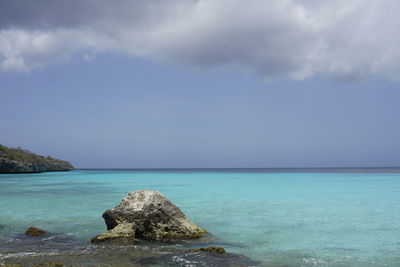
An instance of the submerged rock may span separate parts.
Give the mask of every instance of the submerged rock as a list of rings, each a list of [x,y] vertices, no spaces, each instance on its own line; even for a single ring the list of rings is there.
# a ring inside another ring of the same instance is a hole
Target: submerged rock
[[[152,190],[142,190],[140,191],[130,192],[126,197],[122,199],[121,203],[112,209],[107,210],[103,213],[103,217],[107,226],[108,231],[92,239],[92,242],[100,242],[106,240],[119,238],[134,237],[139,239],[152,240],[183,240],[199,238],[208,232],[190,221],[181,210],[160,193]],[[132,232],[127,230],[132,228]]]
[[[37,237],[46,235],[47,234],[44,230],[34,227],[30,227],[25,231],[25,235],[33,237]]]
[[[58,262],[43,262],[45,263],[41,263],[33,265],[33,267],[62,267],[66,266],[62,263]],[[19,264],[9,264],[7,265],[3,266],[5,267],[23,267],[23,265]]]
[[[225,249],[221,247],[208,247],[206,248],[200,248],[191,250],[191,252],[206,252],[222,254],[225,253]]]
[[[254,261],[247,257],[243,255],[231,253],[217,253],[206,250],[201,250],[197,251],[188,251],[180,253],[173,253],[160,256],[156,257],[151,257],[143,259],[137,260],[135,263],[141,264],[147,266],[188,266],[199,267],[210,266],[242,267],[253,266],[251,267],[260,266],[260,262]]]
[[[38,264],[37,264],[32,267],[61,267],[66,266],[62,263],[58,262],[46,262]]]

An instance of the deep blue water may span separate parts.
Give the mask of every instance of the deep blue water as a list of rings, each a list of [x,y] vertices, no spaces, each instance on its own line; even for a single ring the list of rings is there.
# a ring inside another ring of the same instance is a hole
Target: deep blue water
[[[115,206],[130,191],[145,189],[158,190],[183,210],[189,218],[209,231],[231,252],[241,253],[271,266],[400,266],[400,169],[324,169],[304,170],[260,169],[188,170],[79,170],[68,172],[29,174],[0,175],[0,241],[22,232],[29,226],[34,225],[52,232],[65,233],[85,242],[106,229],[101,215],[104,210]]]

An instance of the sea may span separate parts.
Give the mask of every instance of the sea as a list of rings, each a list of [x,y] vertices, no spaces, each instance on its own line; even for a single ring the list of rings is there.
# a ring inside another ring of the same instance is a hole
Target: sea
[[[0,266],[11,263],[31,264],[42,261],[55,260],[78,266],[134,266],[135,260],[153,257],[147,264],[151,266],[207,266],[207,262],[201,264],[197,261],[190,262],[190,258],[183,259],[178,257],[157,263],[157,255],[177,255],[188,247],[209,246],[222,246],[230,254],[243,256],[250,261],[237,262],[238,266],[305,267],[339,267],[400,266],[400,168],[338,168],[332,169],[123,169],[80,170],[31,174],[0,174]],[[168,243],[137,241],[125,244],[91,244],[89,239],[107,230],[101,213],[117,205],[128,192],[142,189],[157,190],[179,207],[191,220],[209,231],[210,235],[204,240],[182,243]],[[43,238],[26,238],[23,233],[31,225],[53,233]],[[221,261],[208,264],[214,266],[225,264]],[[145,259],[141,264],[146,266]]]

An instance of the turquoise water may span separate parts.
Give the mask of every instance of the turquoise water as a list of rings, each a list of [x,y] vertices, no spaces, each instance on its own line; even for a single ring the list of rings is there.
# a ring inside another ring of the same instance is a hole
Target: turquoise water
[[[306,170],[296,171],[274,170],[166,170],[162,171],[104,170],[80,170],[68,172],[32,174],[0,175],[0,237],[8,237],[22,232],[29,226],[34,225],[52,232],[65,233],[85,242],[106,229],[101,215],[104,210],[115,206],[130,191],[145,189],[158,190],[181,208],[190,219],[208,230],[231,252],[240,253],[261,261],[268,266],[400,266],[400,170],[393,169],[389,170],[364,169],[360,170]]]

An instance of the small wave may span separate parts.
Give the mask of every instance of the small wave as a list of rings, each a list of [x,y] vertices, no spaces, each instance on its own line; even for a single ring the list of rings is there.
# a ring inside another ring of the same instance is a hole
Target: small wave
[[[172,261],[177,263],[179,264],[183,264],[183,266],[188,267],[194,267],[198,266],[195,264],[199,264],[199,262],[195,261],[190,261],[186,259],[185,259],[181,256],[173,256],[172,259]]]
[[[43,241],[51,240],[56,238],[56,236],[55,235],[41,239]]]
[[[15,258],[20,257],[35,256],[33,257],[40,256],[49,256],[58,255],[61,253],[55,252],[49,252],[45,253],[41,252],[19,252],[19,253],[1,254],[0,255],[0,259]]]
[[[317,267],[328,266],[328,263],[320,259],[314,258],[303,258],[303,262],[308,265],[317,266]]]
[[[323,250],[332,251],[359,251],[359,249],[346,247],[327,247],[322,249],[325,249]]]

